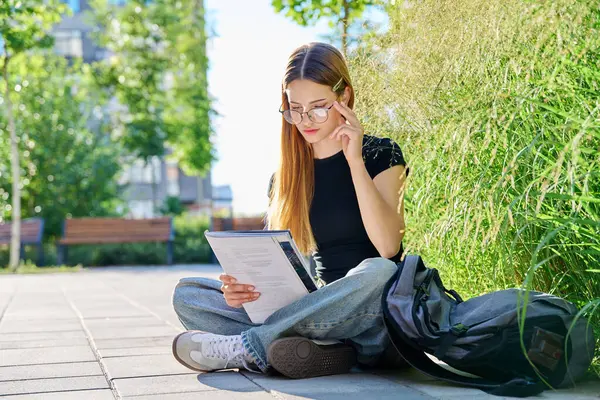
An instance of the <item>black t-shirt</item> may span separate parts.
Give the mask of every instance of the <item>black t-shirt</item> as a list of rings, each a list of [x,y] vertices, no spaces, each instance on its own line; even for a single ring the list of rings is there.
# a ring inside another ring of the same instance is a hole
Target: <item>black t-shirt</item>
[[[348,163],[342,151],[323,159],[314,159],[315,173],[315,190],[310,209],[310,223],[319,250],[313,254],[318,276],[328,284],[346,275],[349,270],[355,267],[366,258],[379,257],[379,253],[368,237],[362,219],[357,198]],[[387,138],[379,138],[364,134],[363,145],[363,158],[369,175],[373,178],[383,171],[396,165],[406,165],[401,149],[395,142]],[[402,245],[400,251],[389,260],[399,261],[403,251]],[[405,172],[408,176],[408,167]]]

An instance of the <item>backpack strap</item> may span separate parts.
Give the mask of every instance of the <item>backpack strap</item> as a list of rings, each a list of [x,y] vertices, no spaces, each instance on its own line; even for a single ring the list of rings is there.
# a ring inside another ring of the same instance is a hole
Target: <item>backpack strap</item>
[[[398,285],[397,294],[404,296],[411,297],[414,291],[414,283],[416,272],[420,269],[424,269],[425,267],[420,256],[414,255],[406,255],[399,267],[398,273],[401,275],[395,277],[398,281]],[[387,291],[384,291],[384,297],[387,296]]]
[[[390,314],[387,305],[387,295],[391,287],[402,277],[405,284],[414,282],[414,274],[419,263],[423,263],[420,256],[406,256],[403,262],[399,263],[399,271],[389,281],[384,289],[382,299],[383,318],[391,342],[401,356],[414,368],[429,376],[452,383],[477,388],[491,395],[519,397],[525,397],[538,394],[545,390],[545,386],[542,382],[521,378],[515,378],[506,382],[499,382],[481,378],[473,378],[460,375],[442,367],[429,358],[418,345],[405,336]],[[408,273],[406,277],[403,270],[408,266]],[[413,280],[405,279],[412,274]],[[403,284],[402,280],[397,284]]]

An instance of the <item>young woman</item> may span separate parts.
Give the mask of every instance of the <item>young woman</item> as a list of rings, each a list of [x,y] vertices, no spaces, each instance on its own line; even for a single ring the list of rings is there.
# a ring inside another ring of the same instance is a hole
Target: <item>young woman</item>
[[[344,58],[336,48],[324,43],[313,42],[296,49],[290,57],[282,84],[282,115],[281,160],[269,186],[270,201],[267,215],[268,229],[289,229],[302,252],[313,255],[318,276],[324,285],[314,292],[272,314],[262,325],[252,324],[241,305],[260,298],[260,293],[231,276],[221,275],[219,281],[203,278],[183,278],[177,286],[173,298],[174,308],[187,331],[176,337],[173,343],[173,353],[182,364],[194,370],[207,371],[229,368],[243,368],[264,373],[271,367],[290,377],[308,377],[348,371],[355,361],[368,366],[381,365],[382,360],[395,353],[389,342],[382,318],[381,301],[384,284],[395,274],[402,251],[402,239],[405,231],[403,199],[404,184],[408,171],[400,148],[393,141],[364,134],[362,127],[353,110],[355,95]],[[332,339],[343,341],[332,345],[322,341]]]

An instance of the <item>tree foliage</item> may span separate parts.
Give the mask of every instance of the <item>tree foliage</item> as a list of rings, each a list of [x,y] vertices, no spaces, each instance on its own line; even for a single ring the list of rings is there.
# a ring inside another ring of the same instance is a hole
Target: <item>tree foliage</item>
[[[68,217],[115,215],[119,205],[116,175],[120,170],[118,159],[120,152],[118,146],[110,140],[108,126],[104,120],[101,106],[106,99],[99,97],[89,84],[89,68],[78,63],[68,67],[65,59],[49,54],[29,54],[13,59],[10,85],[20,87],[15,104],[16,129],[21,132],[19,144],[21,182],[22,188],[23,218],[39,216],[46,220],[46,233],[52,236],[60,234],[63,220]],[[11,212],[8,206],[11,191],[8,164],[0,163],[0,219],[10,219]],[[8,137],[4,121],[0,115],[0,159],[8,159]]]
[[[125,6],[112,6],[105,0],[92,1],[94,9],[94,23],[101,27],[97,36],[98,43],[113,54],[109,59],[95,65],[97,82],[104,89],[115,96],[121,107],[117,115],[116,135],[127,150],[138,157],[147,160],[152,156],[161,156],[165,154],[165,146],[172,148],[172,156],[187,174],[204,173],[214,159],[213,150],[210,140],[212,132],[210,118],[214,113],[208,93],[206,73],[208,65],[206,54],[206,39],[202,1],[190,1],[160,0],[149,2],[138,0],[129,1]]]
[[[348,33],[351,25],[355,22],[359,21],[367,7],[378,4],[378,0],[272,0],[272,5],[276,12],[283,14],[301,26],[308,26],[316,24],[320,19],[325,18],[330,19],[330,27],[340,32],[341,47],[345,55],[347,51],[348,43],[352,41]]]
[[[10,266],[15,271],[19,264],[20,245],[21,195],[20,191],[21,185],[19,153],[18,148],[19,134],[16,127],[13,105],[12,92],[13,88],[10,84],[10,78],[9,67],[14,57],[32,49],[50,47],[53,41],[49,31],[53,24],[59,21],[61,14],[66,11],[65,6],[56,0],[4,0],[0,5],[0,43],[2,47],[0,51],[0,66],[2,78],[4,85],[4,112],[7,122],[7,127],[10,137],[10,152],[12,183],[11,212],[12,225],[11,227]],[[14,86],[15,93],[19,91],[19,87]]]

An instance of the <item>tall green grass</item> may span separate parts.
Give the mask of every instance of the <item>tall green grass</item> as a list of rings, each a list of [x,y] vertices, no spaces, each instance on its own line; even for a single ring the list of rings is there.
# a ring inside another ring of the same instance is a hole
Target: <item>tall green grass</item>
[[[406,196],[407,251],[422,254],[428,264],[440,269],[446,282],[468,297],[498,289],[521,286],[562,296],[582,308],[600,339],[600,211],[600,6],[597,0],[566,0],[546,1],[492,0],[485,2],[474,0],[424,0],[400,2],[388,8],[391,29],[382,37],[370,36],[350,60],[357,93],[357,109],[367,133],[394,138],[400,145],[411,168]],[[593,369],[600,376],[600,348]]]

